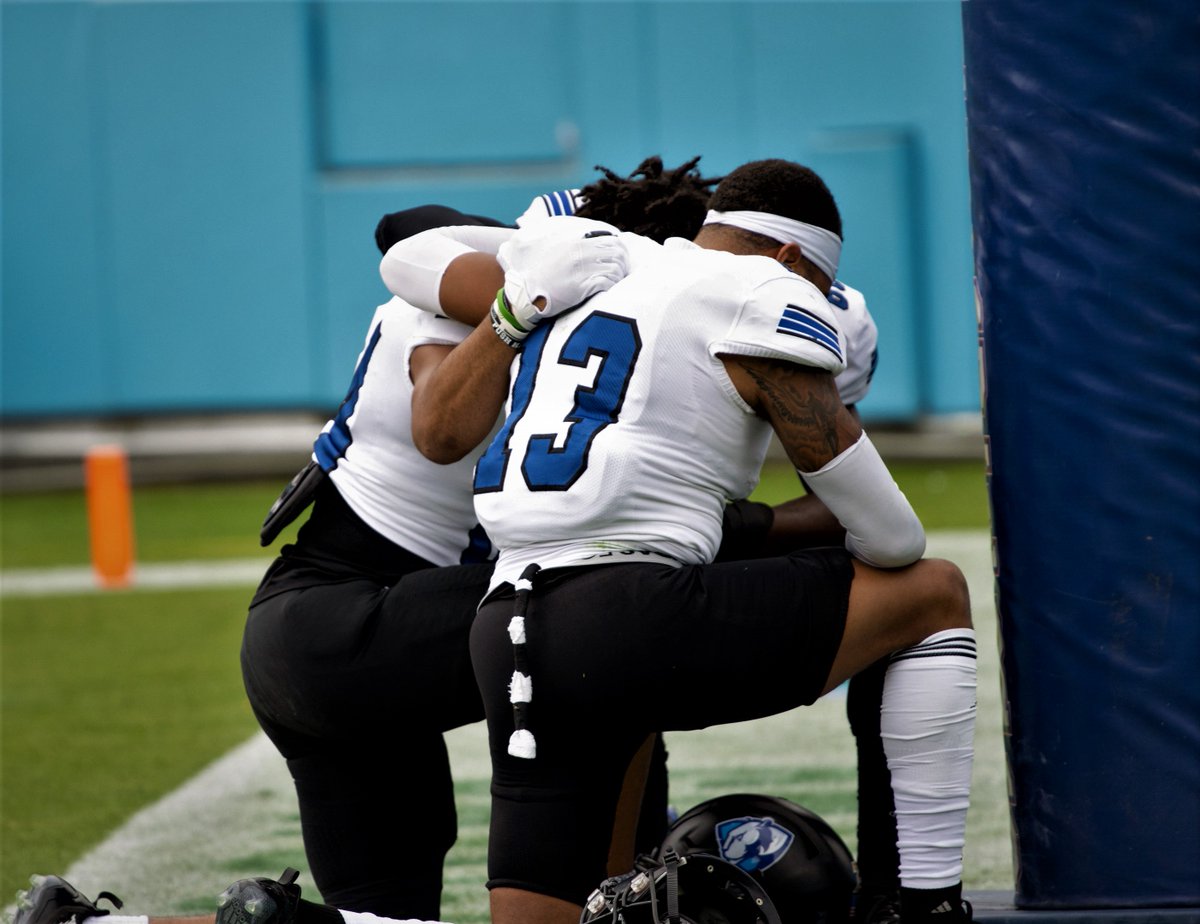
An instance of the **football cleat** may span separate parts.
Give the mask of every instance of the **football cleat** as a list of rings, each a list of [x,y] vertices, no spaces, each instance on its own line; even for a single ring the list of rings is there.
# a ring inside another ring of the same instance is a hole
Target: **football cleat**
[[[111,913],[106,909],[101,909],[69,883],[57,876],[34,875],[30,878],[31,888],[17,893],[17,909],[13,918],[13,924],[64,924],[72,919],[81,923],[85,918],[103,916]],[[119,910],[124,903],[111,892],[103,891],[98,894],[96,901],[106,899]]]
[[[277,881],[267,878],[242,879],[234,883],[218,896],[215,924],[289,924],[293,922],[300,898],[300,887],[294,884],[299,875],[298,869],[287,867]]]

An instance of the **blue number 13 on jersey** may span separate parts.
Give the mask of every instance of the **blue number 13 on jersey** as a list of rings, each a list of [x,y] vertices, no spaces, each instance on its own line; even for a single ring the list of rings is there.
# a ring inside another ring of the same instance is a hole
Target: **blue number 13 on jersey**
[[[593,356],[601,357],[593,384],[575,387],[573,407],[563,420],[569,424],[562,446],[555,448],[555,433],[530,436],[520,468],[526,484],[533,491],[568,489],[586,470],[591,443],[601,430],[617,421],[642,344],[635,320],[597,311],[585,318],[569,335],[556,361],[560,365],[586,367]],[[513,430],[527,412],[537,383],[537,370],[542,363],[546,340],[553,324],[542,324],[526,338],[513,387],[510,414],[476,466],[474,486],[476,494],[502,490],[507,471]]]

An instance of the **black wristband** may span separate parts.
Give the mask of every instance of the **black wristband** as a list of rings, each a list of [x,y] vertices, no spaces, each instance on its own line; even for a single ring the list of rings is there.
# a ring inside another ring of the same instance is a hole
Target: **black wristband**
[[[765,540],[774,522],[774,509],[768,504],[746,500],[738,500],[726,505],[722,520],[722,539],[716,561],[731,561],[762,557],[765,553]]]

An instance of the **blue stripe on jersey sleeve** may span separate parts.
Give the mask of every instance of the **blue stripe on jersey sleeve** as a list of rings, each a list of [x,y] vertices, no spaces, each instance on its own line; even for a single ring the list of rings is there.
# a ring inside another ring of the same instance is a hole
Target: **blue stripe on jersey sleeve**
[[[776,332],[809,340],[832,352],[840,360],[844,360],[836,329],[811,313],[790,303],[785,309],[777,325]]]
[[[571,190],[559,190],[547,194],[542,197],[546,201],[548,214],[557,216],[572,215],[576,212]]]

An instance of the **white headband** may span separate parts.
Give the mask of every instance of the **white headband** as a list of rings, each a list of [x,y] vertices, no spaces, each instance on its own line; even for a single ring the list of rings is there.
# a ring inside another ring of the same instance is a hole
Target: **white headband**
[[[806,257],[832,280],[836,278],[842,243],[841,238],[829,230],[817,226],[774,214],[757,211],[736,211],[724,212],[709,210],[704,221],[704,225],[716,223],[729,225],[769,237],[782,243],[797,243]]]

